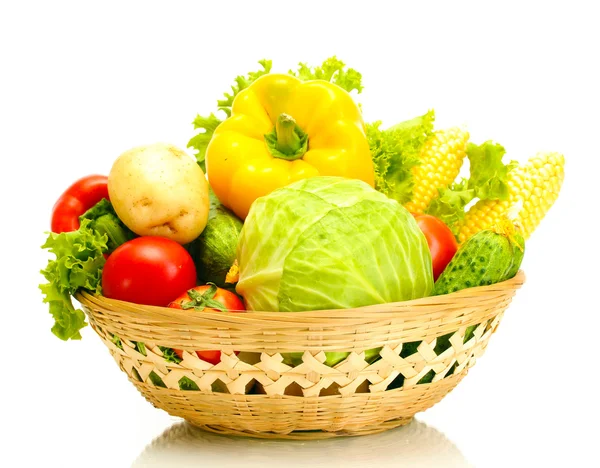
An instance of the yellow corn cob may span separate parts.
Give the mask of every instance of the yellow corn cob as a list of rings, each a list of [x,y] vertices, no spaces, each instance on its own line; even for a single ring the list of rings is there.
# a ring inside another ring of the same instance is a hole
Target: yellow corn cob
[[[459,128],[453,128],[435,132],[425,143],[420,155],[420,164],[413,168],[414,187],[412,199],[403,206],[415,214],[423,213],[433,199],[439,195],[438,188],[443,188],[454,182],[459,172],[466,154],[466,148],[469,137],[469,133]]]
[[[458,238],[461,243],[465,241],[475,233],[491,226],[502,219],[512,206],[521,201],[522,207],[516,218],[517,223],[521,226],[524,239],[528,238],[538,225],[557,198],[564,178],[564,155],[550,152],[548,153],[539,153],[522,166],[518,166],[509,172],[508,180],[509,190],[509,196],[506,201],[492,200],[480,201],[471,207],[459,224],[459,231]]]

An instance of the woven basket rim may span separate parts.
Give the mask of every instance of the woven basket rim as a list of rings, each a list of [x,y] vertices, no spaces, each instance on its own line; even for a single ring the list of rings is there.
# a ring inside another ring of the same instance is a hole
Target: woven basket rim
[[[194,311],[193,316],[189,311],[166,307],[138,304],[109,298],[83,290],[76,293],[74,297],[82,304],[89,306],[95,303],[113,309],[118,309],[124,306],[128,308],[143,309],[149,312],[159,314],[162,319],[168,319],[170,315],[174,321],[179,321],[183,318],[192,316],[201,319],[214,319],[225,315],[230,317],[237,315],[240,319],[242,315],[248,318],[268,318],[272,320],[280,319],[286,321],[292,317],[299,320],[318,317],[327,320],[339,318],[356,318],[361,315],[372,315],[378,317],[390,312],[382,312],[382,309],[391,308],[399,308],[408,310],[413,307],[424,306],[442,306],[446,304],[458,302],[465,299],[471,300],[478,296],[484,297],[498,290],[517,290],[525,283],[525,273],[520,269],[514,277],[502,282],[484,286],[478,286],[464,289],[444,295],[430,296],[411,300],[343,309],[329,309],[293,312],[241,311],[230,311],[225,313],[218,311]],[[402,310],[392,313],[396,316],[402,314]]]

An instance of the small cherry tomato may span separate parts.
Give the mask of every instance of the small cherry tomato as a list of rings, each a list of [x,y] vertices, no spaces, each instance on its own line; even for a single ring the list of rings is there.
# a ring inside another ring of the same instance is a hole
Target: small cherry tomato
[[[189,310],[205,311],[238,312],[245,310],[244,304],[237,295],[227,290],[220,288],[210,282],[209,284],[192,288],[183,293],[169,304],[170,308]],[[201,359],[214,365],[219,363],[221,359],[221,351],[217,350],[203,350],[201,351],[196,351],[197,356]],[[174,349],[174,351],[180,358],[184,358],[182,350]],[[240,354],[236,350],[235,355]]]

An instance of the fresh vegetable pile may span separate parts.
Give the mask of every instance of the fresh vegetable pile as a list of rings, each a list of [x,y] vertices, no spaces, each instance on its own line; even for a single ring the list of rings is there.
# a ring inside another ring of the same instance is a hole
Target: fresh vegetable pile
[[[433,110],[385,129],[380,122],[365,123],[356,97],[362,91],[361,74],[333,57],[314,69],[304,64],[286,74],[271,73],[271,61],[261,60],[261,70],[237,77],[230,93],[217,103],[217,112],[193,121],[198,133],[189,142],[196,159],[175,146],[161,143],[128,149],[115,160],[108,177],[95,175],[78,180],[55,203],[49,237],[42,247],[56,255],[42,272],[47,282],[39,286],[55,322],[51,332],[63,340],[81,339],[80,330],[86,325],[84,313],[73,306],[72,297],[79,289],[134,303],[196,311],[241,312],[245,310],[289,312],[349,308],[416,299],[504,281],[516,275],[524,255],[525,243],[558,196],[564,175],[564,157],[557,153],[540,153],[524,164],[504,160],[505,148],[494,142],[473,143],[464,128],[436,129]],[[196,350],[197,357],[214,365],[220,361],[220,351]],[[163,348],[164,359],[180,362],[186,351]],[[348,353],[328,352],[326,365],[334,366],[345,358]],[[289,366],[298,363],[302,353],[287,353],[283,358]],[[365,359],[370,363],[378,358],[379,349],[366,350]],[[468,162],[468,177],[461,177],[464,161]],[[144,343],[135,344],[140,353],[145,354]]]

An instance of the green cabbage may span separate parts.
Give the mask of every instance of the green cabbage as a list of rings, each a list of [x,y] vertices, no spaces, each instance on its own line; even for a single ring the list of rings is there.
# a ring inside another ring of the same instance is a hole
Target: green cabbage
[[[334,177],[315,177],[297,182],[258,199],[253,205],[247,218],[238,243],[239,280],[236,290],[244,297],[249,310],[276,311],[295,311],[350,308],[413,299],[429,295],[433,286],[431,259],[426,240],[410,213],[397,202],[388,198],[361,181]]]
[[[236,289],[244,298],[248,310],[269,311],[295,311],[349,308],[414,299],[430,295],[433,287],[431,259],[427,242],[411,214],[396,201],[388,198],[362,181],[333,177],[315,177],[299,181],[256,200],[252,206],[241,233],[237,251],[240,273]],[[328,364],[333,365],[345,357],[345,353],[328,353]],[[297,361],[298,353],[290,353],[291,362]]]

